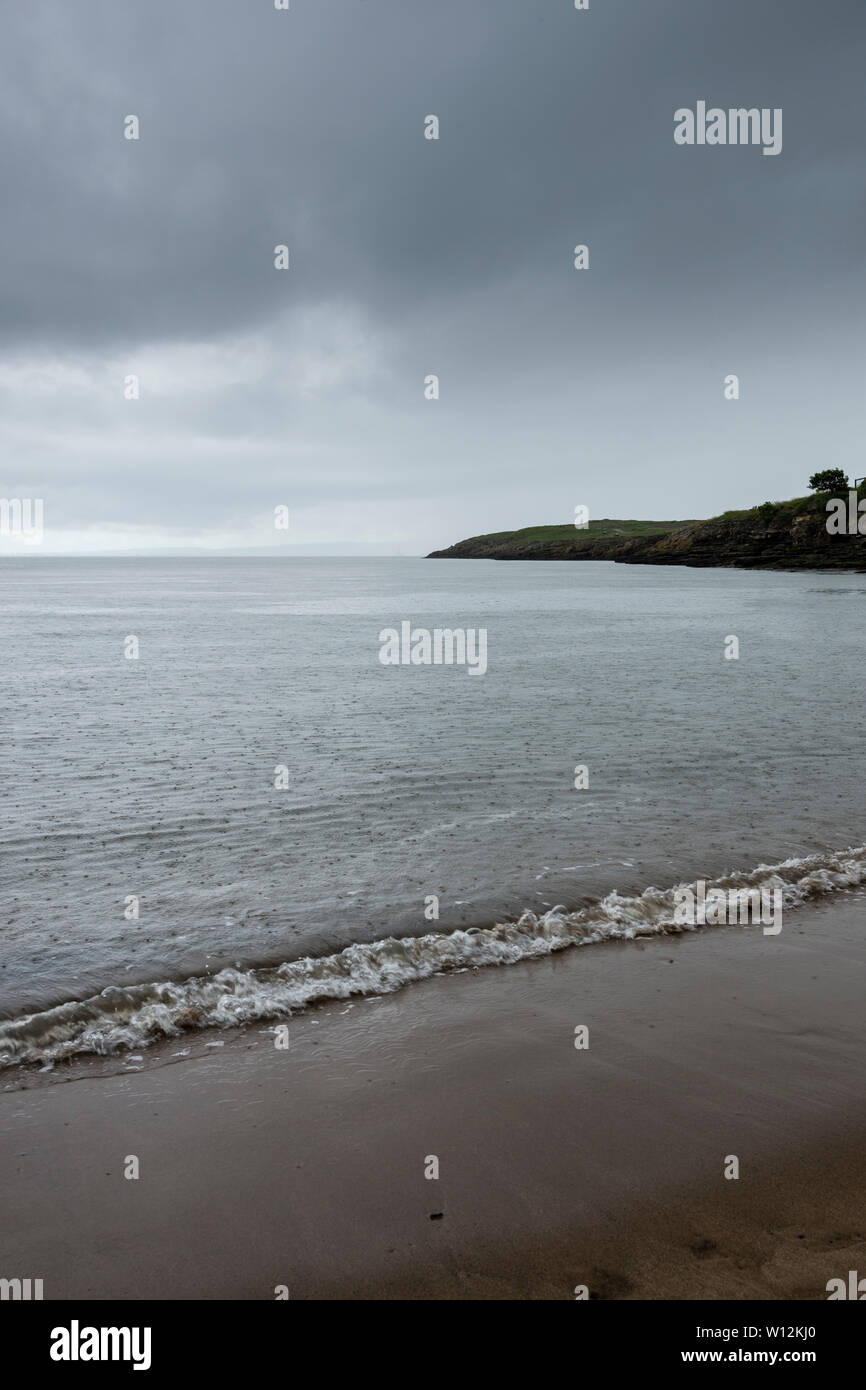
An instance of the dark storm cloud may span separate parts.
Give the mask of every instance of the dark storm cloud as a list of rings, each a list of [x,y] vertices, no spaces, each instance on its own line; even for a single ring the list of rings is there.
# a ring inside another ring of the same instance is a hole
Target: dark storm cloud
[[[152,397],[144,445],[106,402],[70,449],[86,474],[64,498],[69,516],[87,479],[101,495],[82,515],[145,518],[148,507],[143,458],[160,448],[153,470],[175,476],[179,510],[219,523],[243,485],[261,506],[273,490],[271,443],[287,437],[295,488],[315,494],[306,464],[316,456],[319,495],[433,497],[477,485],[477,529],[486,529],[491,487],[512,489],[511,516],[519,524],[527,449],[543,449],[551,507],[572,496],[576,437],[585,465],[637,470],[662,492],[672,512],[687,456],[704,447],[697,356],[713,386],[742,360],[760,374],[764,415],[745,405],[732,436],[730,417],[720,427],[732,449],[766,455],[766,440],[802,436],[779,381],[804,369],[810,343],[836,344],[844,362],[810,362],[812,398],[848,430],[839,399],[863,281],[864,14],[860,0],[595,1],[581,14],[566,0],[295,0],[286,14],[266,0],[35,1],[3,11],[0,53],[1,347],[8,355],[81,356],[91,376],[147,348],[257,336],[268,343],[261,374],[216,372],[218,387]],[[673,111],[702,99],[716,105],[784,108],[784,151],[773,160],[754,149],[676,148]],[[61,488],[70,468],[60,439],[82,423],[67,391],[50,390],[18,422],[11,475]],[[667,428],[672,406],[629,381],[630,371],[677,375],[680,441]],[[448,379],[437,417],[417,418],[418,381],[435,369]],[[207,463],[208,501],[194,456],[178,471],[185,433],[220,441]],[[295,355],[314,387],[288,396],[280,358]],[[592,270],[582,279],[570,265],[575,242],[590,244]],[[291,246],[291,272],[273,270],[273,246]],[[123,140],[123,117],[140,117],[141,140]],[[441,140],[423,140],[423,118],[439,115]],[[623,428],[623,405],[634,415],[634,434]],[[9,403],[26,408],[13,379]],[[251,463],[250,434],[265,448]]]
[[[862,7],[857,3],[620,3],[598,0],[586,15],[561,0],[528,3],[400,0],[295,0],[289,13],[242,1],[34,3],[5,11],[3,26],[2,258],[5,297],[0,329],[7,338],[64,336],[81,343],[197,335],[255,321],[280,302],[348,295],[386,313],[530,271],[550,281],[578,231],[634,290],[651,297],[660,279],[718,277],[796,279],[817,238],[835,262],[859,261],[863,217],[851,219],[850,160],[862,152]],[[785,107],[784,163],[673,147],[672,110],[702,97],[721,103]],[[284,283],[272,270],[273,244],[290,244],[294,271]],[[433,111],[443,122],[440,143],[421,141],[422,119]],[[122,139],[122,119],[131,112],[142,119],[140,142]]]

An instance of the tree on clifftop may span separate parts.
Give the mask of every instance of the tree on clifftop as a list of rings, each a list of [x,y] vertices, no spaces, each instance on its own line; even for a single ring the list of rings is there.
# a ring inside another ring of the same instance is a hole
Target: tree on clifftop
[[[839,468],[821,470],[813,474],[809,481],[809,488],[817,492],[838,493],[847,491],[849,486],[847,475]]]

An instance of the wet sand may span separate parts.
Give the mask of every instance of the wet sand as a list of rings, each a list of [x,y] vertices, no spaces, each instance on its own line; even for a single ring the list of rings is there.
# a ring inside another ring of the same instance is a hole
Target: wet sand
[[[780,937],[741,927],[713,928],[685,936],[574,949],[541,961],[438,978],[374,1001],[329,1005],[290,1020],[288,1051],[276,1050],[270,1030],[191,1035],[143,1053],[142,1070],[118,1074],[106,1059],[28,1078],[28,1089],[0,1092],[0,1175],[5,1195],[0,1276],[43,1278],[46,1298],[274,1299],[275,1286],[286,1285],[291,1298],[568,1299],[580,1284],[595,1298],[826,1298],[826,1281],[866,1267],[866,1218],[862,1190],[866,1111],[861,1023],[866,941],[866,898],[840,897],[787,914]],[[139,1180],[122,1176],[129,1154],[140,1160]],[[573,1046],[577,1025],[589,1026],[589,1049]],[[729,1155],[739,1158],[739,1180],[723,1177]],[[439,1180],[424,1179],[430,1155],[439,1158]]]

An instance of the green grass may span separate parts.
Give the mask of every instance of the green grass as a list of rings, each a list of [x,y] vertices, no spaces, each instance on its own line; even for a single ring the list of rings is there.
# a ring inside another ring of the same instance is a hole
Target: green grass
[[[548,544],[558,542],[573,542],[583,537],[597,539],[620,536],[624,538],[664,534],[678,527],[691,524],[687,521],[656,521],[602,519],[595,521],[590,521],[586,529],[578,529],[573,524],[530,527],[519,530],[485,534],[469,538],[465,543],[481,542],[491,545],[498,545],[506,542]]]
[[[807,496],[779,501],[766,502],[750,509],[732,510],[723,513],[712,520],[743,520],[758,514],[765,515],[787,513],[792,516],[811,511],[824,512],[828,494],[813,494]]]

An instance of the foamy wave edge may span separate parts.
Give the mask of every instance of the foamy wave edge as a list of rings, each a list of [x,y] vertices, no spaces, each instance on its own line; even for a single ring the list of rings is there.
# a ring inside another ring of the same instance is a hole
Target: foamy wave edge
[[[469,968],[512,964],[576,946],[709,929],[674,923],[675,893],[696,884],[681,883],[665,890],[649,887],[637,897],[620,896],[615,890],[597,903],[570,913],[559,905],[540,916],[527,910],[515,921],[485,927],[354,944],[335,955],[297,959],[274,967],[245,970],[226,968],[213,975],[128,987],[108,987],[98,995],[0,1023],[0,1068],[35,1062],[52,1062],[81,1054],[112,1055],[204,1028],[234,1028],[256,1021],[289,1017],[315,1002],[390,993],[435,974]],[[856,888],[866,880],[866,845],[834,853],[799,858],[706,882],[707,889],[780,889],[784,911],[830,893]]]

